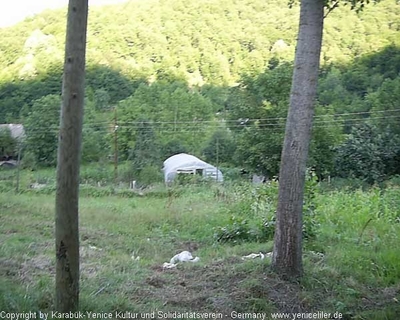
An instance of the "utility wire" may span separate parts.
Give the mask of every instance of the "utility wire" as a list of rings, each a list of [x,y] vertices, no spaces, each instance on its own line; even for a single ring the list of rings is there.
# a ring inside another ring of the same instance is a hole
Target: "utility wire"
[[[226,127],[226,126],[215,124],[216,125],[202,126],[172,127],[166,127],[162,128],[160,127],[142,128],[140,132],[147,133],[154,132],[163,134],[174,133],[191,133],[206,132],[211,130],[222,129],[230,130],[235,129],[247,129],[253,131],[261,131],[276,132],[283,131],[287,125],[283,123],[281,124],[261,124],[257,126],[251,125],[238,125]],[[389,117],[360,118],[342,120],[340,121],[315,121],[312,128],[316,128],[333,127],[339,124],[344,125],[346,121],[350,124],[357,122],[367,122],[371,120],[394,118],[400,118],[400,116],[393,116]],[[59,132],[58,128],[44,129],[31,130],[30,132],[37,133],[51,133],[56,134]],[[136,131],[139,127],[131,126],[124,126],[118,125],[118,130],[130,129]],[[108,134],[113,134],[110,130],[97,130],[96,132]],[[83,127],[83,133],[92,131],[91,128],[87,128]]]
[[[282,121],[287,119],[285,118],[256,118],[254,119],[224,120],[223,121],[213,120],[185,121],[176,121],[178,122],[168,121],[144,122],[140,121],[124,122],[125,121],[118,122],[118,130],[129,129],[135,130],[140,128],[142,132],[157,131],[166,131],[173,130],[176,132],[181,132],[185,130],[191,131],[202,127],[213,128],[225,128],[227,123],[237,123],[228,125],[228,128],[232,129],[239,128],[247,128],[258,129],[272,127],[279,127],[284,128],[287,124]],[[327,117],[357,115],[378,114],[386,112],[395,112],[400,111],[400,109],[389,109],[387,110],[383,110],[364,112],[345,113],[332,115],[328,115],[314,116],[313,127],[315,127],[319,124],[328,125],[349,122],[365,121],[383,119],[393,119],[400,118],[400,115],[391,115],[374,117],[326,119]],[[105,125],[99,128],[98,123],[96,122],[83,123],[83,131],[93,130],[96,132],[100,132],[106,130],[114,129],[115,125],[109,122]],[[32,132],[42,133],[51,132],[58,132],[60,126],[56,125],[45,129],[41,128],[37,128],[28,131]],[[279,123],[275,122],[267,122],[270,120],[283,120]],[[151,125],[148,127],[140,127],[143,123]]]
[[[185,121],[122,121],[118,122],[118,125],[141,124],[149,124],[153,125],[168,124],[182,124],[205,123],[212,123],[216,120],[187,120]],[[357,112],[342,113],[319,115],[314,115],[314,119],[322,118],[327,117],[335,117],[355,115],[364,115],[382,113],[400,112],[400,109],[388,109],[386,110],[367,111]],[[224,119],[223,121],[227,123],[233,122],[244,121],[250,122],[261,121],[273,121],[280,120],[285,121],[287,117],[267,117],[265,118],[242,118],[235,120],[228,120]],[[112,126],[111,120],[102,120],[100,121],[87,122],[83,125],[91,124],[89,125],[107,125]]]

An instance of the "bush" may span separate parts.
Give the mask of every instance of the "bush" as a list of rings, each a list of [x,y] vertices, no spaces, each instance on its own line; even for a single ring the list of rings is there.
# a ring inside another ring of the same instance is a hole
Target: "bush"
[[[22,158],[21,161],[21,166],[23,169],[27,169],[36,170],[37,168],[37,166],[36,157],[34,153],[30,151],[28,151],[24,153]]]
[[[241,186],[235,186],[231,192],[233,195],[227,210],[231,215],[229,222],[224,226],[220,226],[215,229],[214,238],[217,242],[225,242],[238,243],[247,241],[251,242],[258,241],[267,241],[272,239],[275,231],[275,214],[278,186],[276,182],[268,182],[270,183],[260,185],[256,187],[250,184],[245,184]]]
[[[322,190],[327,192],[343,190],[350,191],[354,191],[359,189],[366,190],[368,189],[372,186],[365,181],[361,179],[355,178],[346,178],[334,177],[336,178],[332,178],[330,182],[325,181],[321,183],[321,188]]]
[[[399,173],[400,136],[389,130],[382,133],[380,129],[370,124],[367,123],[353,128],[352,132],[344,142],[336,148],[335,169],[336,175],[343,178],[358,178],[370,184],[381,182],[389,176]]]
[[[107,164],[103,163],[99,163],[94,165],[83,166],[80,171],[80,183],[96,185],[100,184],[103,185],[113,182],[114,178],[114,168]]]
[[[139,172],[137,179],[138,184],[142,186],[148,186],[152,184],[162,182],[163,180],[163,176],[161,171],[159,167],[155,166],[147,165]]]
[[[254,242],[263,242],[272,240],[274,236],[276,223],[276,210],[278,194],[278,183],[274,181],[269,182],[255,187],[250,184],[237,187],[233,190],[233,195],[232,204],[228,206],[228,211],[231,215],[229,222],[224,226],[220,226],[215,229],[214,238],[217,242],[227,242],[236,243],[245,241]],[[316,195],[320,190],[316,175],[311,171],[307,176],[305,187],[305,191],[303,211],[303,238],[306,240],[311,240],[315,238],[319,227],[319,223],[315,211],[315,203],[314,199]]]
[[[240,217],[235,216],[231,216],[229,223],[225,226],[221,227],[217,227],[215,230],[214,237],[217,242],[221,242],[223,243],[227,242],[234,243],[239,243],[245,241],[251,241],[251,231],[248,220]]]

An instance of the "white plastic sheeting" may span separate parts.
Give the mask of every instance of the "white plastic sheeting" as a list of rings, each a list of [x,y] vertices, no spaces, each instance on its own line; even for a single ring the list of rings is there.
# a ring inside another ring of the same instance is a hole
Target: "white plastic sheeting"
[[[223,176],[221,171],[215,167],[203,161],[192,155],[181,153],[170,157],[164,161],[164,167],[163,167],[165,183],[169,184],[173,181],[177,174],[199,174],[206,178],[211,178],[216,181],[223,182]]]
[[[261,252],[257,253],[259,254],[253,253],[252,253],[248,255],[242,257],[242,260],[247,260],[251,259],[260,258],[262,261],[265,257],[270,258],[272,257],[272,252],[269,252],[264,254]]]
[[[197,262],[201,259],[199,257],[195,257],[195,259],[189,251],[182,251],[181,253],[177,254],[173,257],[171,259],[169,263],[167,262],[166,261],[163,265],[163,269],[172,269],[176,268],[177,264],[180,262]]]
[[[24,128],[22,124],[0,124],[0,130],[8,129],[10,132],[12,138],[16,139],[20,139],[25,137],[25,133]]]

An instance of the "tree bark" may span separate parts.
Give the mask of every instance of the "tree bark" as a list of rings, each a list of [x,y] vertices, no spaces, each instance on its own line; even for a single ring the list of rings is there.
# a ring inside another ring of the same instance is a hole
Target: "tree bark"
[[[69,0],[67,27],[62,95],[62,100],[58,154],[57,175],[56,210],[55,224],[56,230],[56,286],[55,309],[60,312],[74,311],[78,309],[79,301],[79,226],[78,212],[79,196],[79,169],[80,165],[84,96],[85,68],[86,37],[88,8],[88,0]]]
[[[299,29],[290,97],[290,105],[287,119],[284,144],[282,153],[279,180],[279,191],[272,265],[274,270],[286,278],[297,278],[302,276],[302,215],[306,165],[311,135],[312,123],[314,112],[314,101],[316,94],[321,47],[322,43],[324,4],[324,0],[302,0],[301,5]]]

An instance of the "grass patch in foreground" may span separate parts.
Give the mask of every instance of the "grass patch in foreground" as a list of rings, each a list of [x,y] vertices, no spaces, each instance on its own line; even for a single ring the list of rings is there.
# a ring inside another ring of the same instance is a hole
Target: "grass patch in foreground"
[[[316,193],[314,199],[316,237],[304,243],[305,276],[300,283],[285,282],[269,271],[269,260],[242,261],[241,256],[254,252],[266,252],[272,250],[272,243],[239,242],[235,245],[216,243],[214,236],[215,228],[229,221],[232,205],[238,214],[246,215],[245,206],[240,206],[238,199],[230,195],[230,189],[223,190],[224,196],[216,195],[212,188],[198,187],[185,190],[172,198],[150,197],[121,198],[109,196],[96,198],[84,197],[80,202],[81,274],[81,310],[101,312],[129,311],[133,312],[170,311],[216,311],[229,315],[231,311],[244,312],[310,312],[314,311],[341,312],[349,319],[394,319],[400,312],[400,258],[398,246],[400,226],[397,220],[399,197],[398,189],[389,189],[385,191]],[[0,311],[53,311],[54,275],[54,197],[50,195],[0,193]],[[181,250],[188,250],[201,259],[198,263],[180,264],[176,270],[163,270],[161,265]],[[257,215],[245,217],[251,220],[259,217],[264,209],[257,209]],[[270,208],[266,202],[262,208]]]

